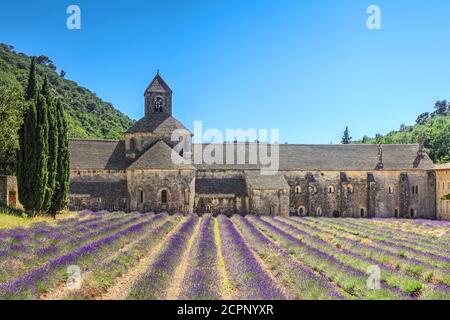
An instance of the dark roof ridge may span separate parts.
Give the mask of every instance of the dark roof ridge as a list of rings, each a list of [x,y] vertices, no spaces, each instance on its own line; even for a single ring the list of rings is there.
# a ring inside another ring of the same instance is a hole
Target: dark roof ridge
[[[270,145],[275,145],[277,144],[281,146],[283,145],[286,146],[379,146],[376,144],[293,144],[287,143],[289,144],[283,143],[268,143]],[[265,143],[267,142],[232,142],[212,143],[205,142],[201,143],[192,143],[195,145],[218,145],[235,144],[239,144],[244,145],[252,143],[255,144],[261,143]],[[418,143],[414,143],[410,144],[382,144],[382,146],[417,146],[420,144]]]
[[[118,142],[123,141],[122,139],[118,140],[119,139],[110,139],[92,138],[93,139],[87,138],[71,138],[68,140],[73,141],[79,141],[96,142]]]

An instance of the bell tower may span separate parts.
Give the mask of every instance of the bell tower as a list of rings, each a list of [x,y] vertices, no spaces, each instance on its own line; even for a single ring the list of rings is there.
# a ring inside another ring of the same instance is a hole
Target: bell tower
[[[172,91],[165,81],[161,77],[158,70],[156,75],[150,84],[145,91],[144,95],[145,99],[145,117],[150,118],[154,116],[172,116]]]

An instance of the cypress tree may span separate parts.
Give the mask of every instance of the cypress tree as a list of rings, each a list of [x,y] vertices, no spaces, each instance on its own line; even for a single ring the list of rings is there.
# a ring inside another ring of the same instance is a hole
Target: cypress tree
[[[35,77],[35,72],[36,74],[35,67],[35,57],[33,57],[31,61],[27,88],[25,93],[25,97],[27,101],[33,101],[36,99],[37,95],[37,85]]]
[[[46,103],[47,108],[48,124],[48,147],[47,170],[48,174],[46,191],[44,201],[42,208],[43,211],[48,211],[50,208],[53,195],[55,189],[58,155],[58,134],[57,113],[54,99],[49,86],[47,82],[46,85],[43,89],[43,93]]]
[[[24,207],[26,211],[34,212],[36,208],[34,195],[36,183],[36,162],[35,145],[37,116],[36,105],[36,97],[37,97],[35,73],[35,60],[33,57],[30,67],[27,89],[25,95],[27,102],[27,107],[25,112],[24,121],[19,132],[19,144],[20,148],[17,155],[17,176],[19,200]]]
[[[65,207],[67,200],[67,194],[69,189],[70,169],[70,154],[69,147],[68,128],[62,103],[58,100],[56,108],[58,131],[58,147],[59,152],[57,160],[56,179],[56,184],[51,206],[50,212],[53,216]]]
[[[350,144],[352,139],[352,137],[350,137],[349,132],[349,130],[347,126],[346,129],[345,129],[343,137],[342,136],[341,144]]]
[[[36,211],[44,212],[45,199],[47,191],[48,173],[48,114],[46,96],[46,92],[48,89],[48,81],[46,77],[40,93],[38,94],[36,107],[37,111],[36,139],[34,144],[36,157],[36,184],[34,190],[34,202]]]

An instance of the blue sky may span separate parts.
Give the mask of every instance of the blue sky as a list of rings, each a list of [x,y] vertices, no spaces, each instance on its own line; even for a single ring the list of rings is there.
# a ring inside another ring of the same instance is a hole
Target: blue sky
[[[420,113],[431,110],[437,99],[449,99],[450,81],[450,3],[445,0],[424,1],[302,0],[253,0],[208,0],[86,1],[18,1],[2,1],[0,15],[0,41],[15,46],[17,51],[33,55],[47,54],[60,69],[65,69],[68,78],[86,87],[134,119],[143,116],[143,92],[158,68],[174,92],[174,115],[192,130],[194,120],[202,120],[205,128],[280,129],[280,141],[292,143],[338,143],[347,124],[353,138],[389,132],[403,124],[412,124]],[[366,28],[366,8],[372,4],[379,5],[382,13],[382,30],[371,31]],[[66,28],[66,8],[73,3],[81,7],[82,29],[71,31]]]

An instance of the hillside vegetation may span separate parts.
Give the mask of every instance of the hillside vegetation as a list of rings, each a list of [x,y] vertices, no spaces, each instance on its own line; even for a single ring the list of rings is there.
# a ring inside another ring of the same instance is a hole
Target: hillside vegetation
[[[422,133],[425,139],[425,145],[432,160],[437,163],[444,163],[450,161],[450,103],[444,100],[436,102],[435,111],[431,113],[426,112],[418,116],[415,124],[407,126],[402,124],[399,130],[392,131],[385,135],[378,134],[373,138],[365,136],[361,141],[355,143],[382,144],[405,144],[418,143]]]
[[[96,138],[119,139],[124,132],[132,125],[133,121],[128,117],[116,109],[109,103],[105,102],[96,96],[96,94],[80,86],[75,82],[64,78],[65,72],[56,73],[56,67],[48,57],[42,55],[36,58],[36,75],[38,86],[42,85],[45,75],[65,108],[69,131],[69,138]],[[0,100],[1,128],[0,145],[0,174],[15,174],[15,153],[18,147],[18,138],[17,133],[22,121],[24,104],[21,97],[27,84],[28,73],[32,57],[16,52],[13,47],[5,44],[0,44]]]
[[[96,96],[96,94],[80,86],[75,82],[64,78],[66,72],[56,73],[54,63],[47,57],[41,56],[37,58],[38,65],[36,69],[38,82],[42,83],[44,76],[48,77],[51,84],[65,105],[69,123],[70,136],[80,138],[105,138],[118,139],[132,124],[132,120],[128,117],[116,109],[109,103],[105,102]],[[24,89],[27,82],[28,72],[31,61],[31,57],[24,54],[15,52],[11,46],[0,44],[0,85],[5,79],[9,79],[18,82]]]

